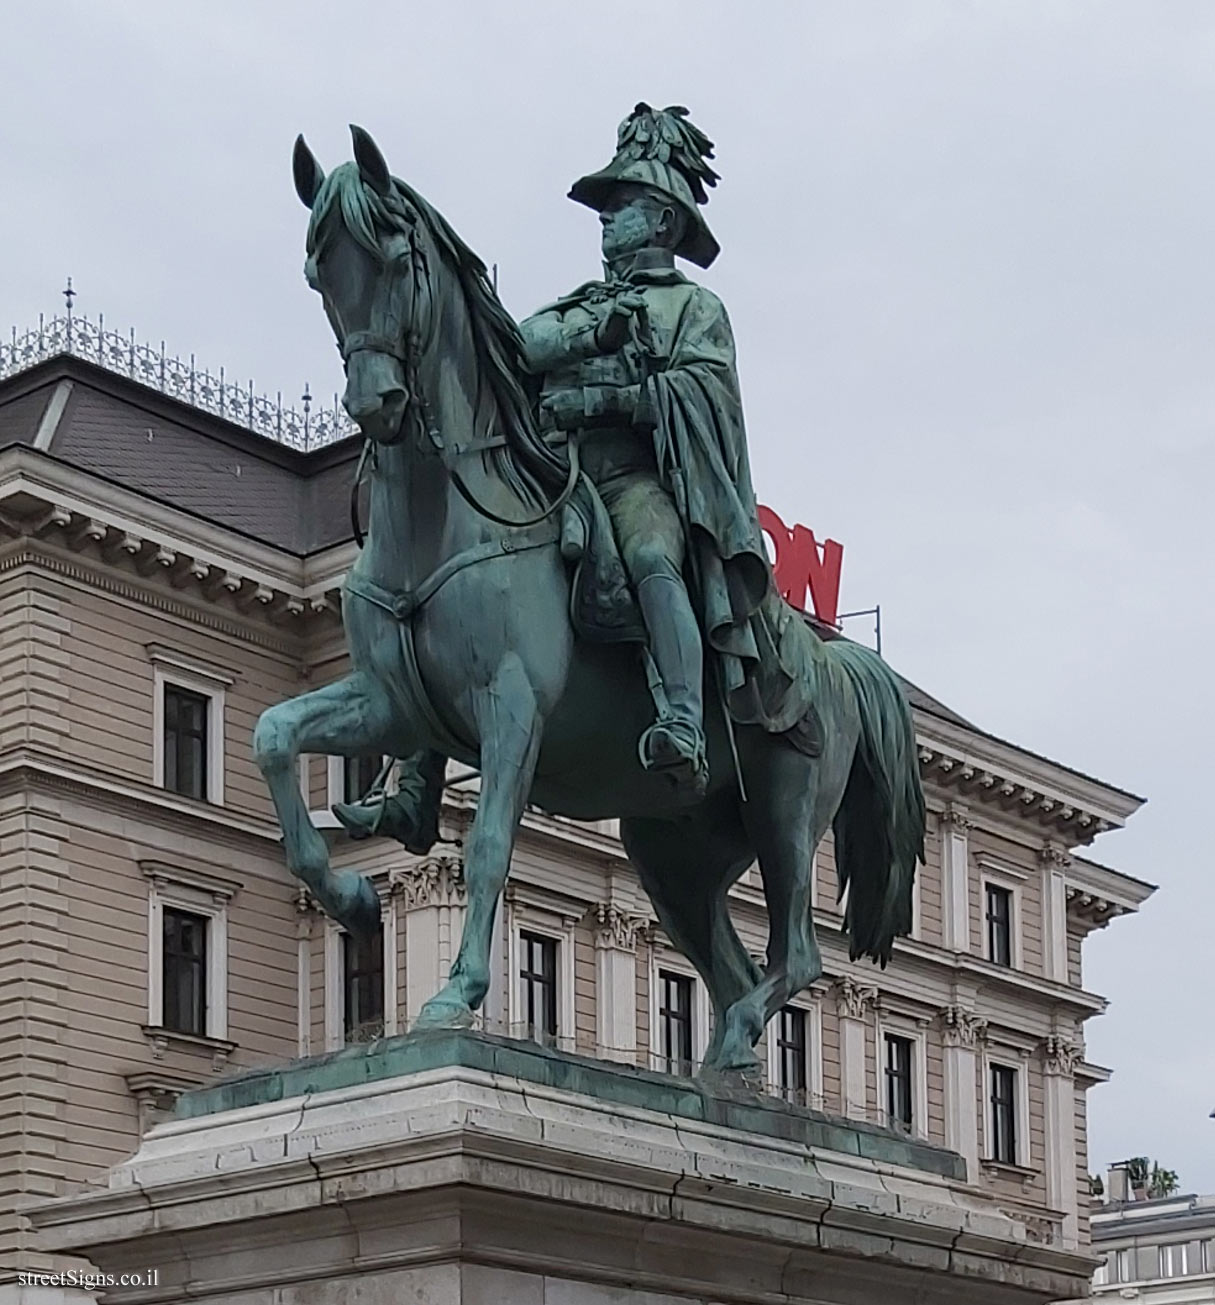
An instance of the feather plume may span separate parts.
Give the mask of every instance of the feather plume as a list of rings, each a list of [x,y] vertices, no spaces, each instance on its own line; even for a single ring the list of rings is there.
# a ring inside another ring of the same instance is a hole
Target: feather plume
[[[637,104],[631,115],[619,125],[617,144],[617,158],[624,161],[654,160],[675,166],[688,182],[697,204],[707,203],[706,186],[715,186],[720,177],[706,161],[713,157],[714,143],[688,119],[688,110],[682,106],[672,106],[658,111],[643,102]]]

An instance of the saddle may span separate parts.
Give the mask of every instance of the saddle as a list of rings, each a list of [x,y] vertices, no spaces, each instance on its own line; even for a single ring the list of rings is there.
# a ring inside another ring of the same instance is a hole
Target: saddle
[[[647,633],[640,610],[633,595],[606,508],[593,483],[584,473],[563,513],[560,541],[562,556],[572,569],[570,617],[578,638],[601,643],[647,643]]]
[[[819,652],[820,637],[772,587],[766,597],[757,623],[761,658],[743,684],[729,696],[731,716],[739,723],[760,725],[809,756],[821,754],[823,728],[807,692],[814,679],[809,666]],[[648,636],[640,610],[632,592],[607,511],[592,481],[584,474],[563,513],[560,540],[562,556],[572,568],[570,615],[577,636],[593,642],[647,644]]]

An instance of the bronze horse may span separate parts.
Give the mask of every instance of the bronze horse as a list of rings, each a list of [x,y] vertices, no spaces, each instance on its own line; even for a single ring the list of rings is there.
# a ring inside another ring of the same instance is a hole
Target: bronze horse
[[[623,844],[667,934],[703,977],[716,1016],[705,1069],[748,1071],[767,1020],[822,973],[811,913],[812,854],[831,824],[851,952],[886,963],[895,937],[910,930],[912,878],[923,848],[924,812],[910,712],[896,677],[873,651],[841,639],[823,643],[803,625],[809,694],[821,722],[824,746],[815,758],[756,726],[737,726],[737,754],[748,800],[743,800],[721,711],[708,712],[709,789],[694,805],[674,805],[668,785],[639,764],[636,741],[651,718],[652,703],[635,650],[575,640],[569,617],[570,582],[559,546],[556,505],[577,472],[540,438],[527,396],[521,336],[488,282],[484,266],[434,208],[389,170],[369,135],[355,128],[355,161],[325,175],[301,139],[294,154],[297,191],[310,210],[307,276],[322,298],[346,365],[345,406],[364,432],[369,493],[366,540],[344,585],[343,606],[352,670],[341,680],[268,709],[257,724],[254,750],[281,819],[287,864],[335,920],[355,932],[373,927],[380,913],[372,886],[354,871],[331,871],[325,841],[312,825],[297,781],[299,754],[407,756],[427,746],[479,769],[482,793],[463,855],[468,904],[460,948],[446,986],[425,1004],[418,1021],[425,1026],[467,1025],[487,993],[492,927],[525,803],[583,821],[619,817]],[[738,938],[726,906],[729,887],[758,859],[771,926],[766,963],[761,970]]]

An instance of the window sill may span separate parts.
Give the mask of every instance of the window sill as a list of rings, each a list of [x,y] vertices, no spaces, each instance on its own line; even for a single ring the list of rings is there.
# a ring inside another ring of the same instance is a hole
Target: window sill
[[[198,797],[172,789],[162,782],[154,782],[154,787],[159,791],[174,799],[205,809],[218,810],[225,809],[223,800],[209,797],[203,798]]]
[[[980,1164],[984,1173],[991,1177],[1019,1182],[1024,1190],[1028,1190],[1029,1186],[1038,1176],[1037,1170],[1016,1164],[1011,1164],[991,1159],[983,1159]]]
[[[218,1072],[224,1068],[231,1054],[238,1045],[231,1041],[177,1031],[155,1026],[143,1026],[142,1030],[151,1045],[154,1059],[161,1060],[169,1049],[200,1055],[207,1055],[211,1057],[213,1072]]]

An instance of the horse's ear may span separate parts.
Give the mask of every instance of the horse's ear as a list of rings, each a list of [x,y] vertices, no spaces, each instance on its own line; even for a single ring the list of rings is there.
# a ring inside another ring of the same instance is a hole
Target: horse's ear
[[[324,179],[325,174],[301,134],[296,139],[293,154],[293,171],[296,190],[302,202],[311,210]]]
[[[362,180],[378,194],[386,197],[391,191],[391,178],[387,164],[381,152],[370,135],[363,128],[352,124],[350,128],[353,142],[354,154]]]

